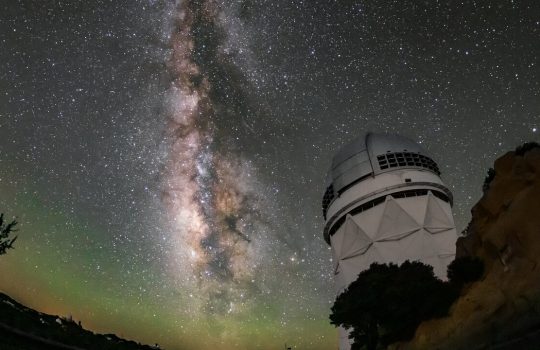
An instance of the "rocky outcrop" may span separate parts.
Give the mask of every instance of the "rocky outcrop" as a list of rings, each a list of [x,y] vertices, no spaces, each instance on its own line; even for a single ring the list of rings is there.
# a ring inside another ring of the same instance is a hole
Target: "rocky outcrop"
[[[457,245],[457,256],[471,255],[479,257],[485,264],[485,273],[483,279],[466,287],[451,309],[448,317],[429,321],[422,323],[417,330],[415,336],[410,342],[392,345],[392,349],[511,349],[518,343],[520,349],[537,348],[540,338],[540,148],[529,144],[526,148],[519,148],[514,152],[507,153],[495,162],[495,176],[485,185],[486,190],[482,199],[472,208],[472,220],[467,230],[467,236],[459,239]]]

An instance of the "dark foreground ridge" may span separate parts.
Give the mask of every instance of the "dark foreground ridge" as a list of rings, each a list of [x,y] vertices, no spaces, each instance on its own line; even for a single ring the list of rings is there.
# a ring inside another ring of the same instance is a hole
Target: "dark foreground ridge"
[[[144,345],[120,338],[113,334],[96,334],[83,328],[80,324],[70,319],[38,312],[19,303],[0,292],[0,349],[5,350],[103,350],[156,350],[161,348],[154,346]]]

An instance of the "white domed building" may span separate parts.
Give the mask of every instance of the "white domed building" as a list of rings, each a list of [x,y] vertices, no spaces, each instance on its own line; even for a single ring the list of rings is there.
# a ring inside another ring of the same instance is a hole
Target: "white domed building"
[[[452,214],[452,194],[441,180],[438,166],[417,143],[405,137],[394,135],[367,133],[344,147],[334,156],[327,180],[327,185],[322,204],[325,222],[324,237],[332,249],[333,264],[336,291],[338,295],[346,289],[349,284],[355,280],[360,272],[369,268],[372,263],[401,263],[407,260],[418,261],[431,265],[439,278],[446,279],[446,267],[454,259],[457,234]],[[350,341],[346,330],[340,329],[340,350],[350,350]]]

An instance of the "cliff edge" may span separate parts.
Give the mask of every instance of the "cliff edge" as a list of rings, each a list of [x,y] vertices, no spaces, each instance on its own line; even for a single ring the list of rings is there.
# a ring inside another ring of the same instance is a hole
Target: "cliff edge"
[[[496,160],[494,170],[486,180],[484,196],[472,209],[472,220],[467,230],[466,236],[460,238],[457,243],[456,256],[478,256],[484,263],[485,273],[482,279],[466,287],[459,298],[452,306],[448,317],[424,322],[419,326],[413,339],[409,342],[391,345],[391,349],[537,349],[540,342],[540,147],[536,144],[526,144]]]

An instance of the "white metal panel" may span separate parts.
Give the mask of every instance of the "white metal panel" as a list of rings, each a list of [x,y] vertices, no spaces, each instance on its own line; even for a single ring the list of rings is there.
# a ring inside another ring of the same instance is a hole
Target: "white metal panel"
[[[395,198],[398,203],[407,213],[413,217],[415,221],[419,223],[423,223],[425,218],[425,214],[428,197],[426,196],[416,196],[418,197]]]
[[[374,245],[381,253],[384,259],[383,261],[376,261],[379,263],[389,263],[391,262],[396,263],[404,261],[403,256],[403,248],[402,246],[403,244],[401,240],[398,241],[375,242]],[[366,268],[367,269],[373,262],[368,262]]]
[[[340,256],[341,259],[345,259],[354,256],[362,254],[368,249],[372,243],[372,241],[368,235],[361,229],[351,217],[350,215],[347,215],[346,221],[344,227],[345,236],[342,243],[342,248]]]
[[[356,223],[368,236],[372,238],[376,236],[378,227],[380,223],[380,218],[384,210],[384,205],[378,205],[378,206],[371,208],[352,217],[352,218]]]
[[[455,255],[455,246],[457,239],[457,231],[453,228],[443,232],[434,233],[436,234],[431,233],[431,238],[436,246],[440,249],[438,252],[439,255]]]
[[[335,257],[339,259],[341,252],[342,247],[343,245],[343,241],[345,234],[343,227],[338,230],[337,230],[335,234],[330,237],[331,246],[335,253]]]
[[[384,210],[375,238],[378,241],[388,239],[396,239],[404,236],[421,228],[420,224],[399,205],[396,200],[389,196],[388,196],[384,205]]]
[[[454,223],[452,218],[448,217],[446,211],[441,207],[440,200],[434,196],[430,191],[427,197],[428,197],[425,216],[424,221],[424,226],[430,233],[435,233],[448,230],[455,227]]]

